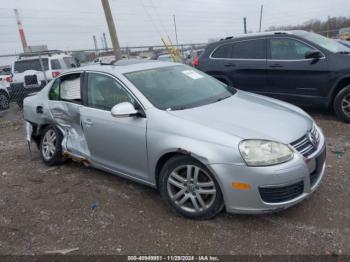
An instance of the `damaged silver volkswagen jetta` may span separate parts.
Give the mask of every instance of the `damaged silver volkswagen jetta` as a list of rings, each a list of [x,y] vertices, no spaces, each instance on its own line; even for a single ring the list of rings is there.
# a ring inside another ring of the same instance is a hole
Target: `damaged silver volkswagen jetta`
[[[308,197],[319,185],[325,171],[325,140],[321,130],[307,114],[297,107],[284,102],[234,89],[199,71],[181,64],[162,62],[124,60],[111,65],[95,65],[72,70],[51,81],[42,91],[24,100],[24,117],[26,121],[27,140],[37,142],[43,162],[48,165],[60,164],[68,157],[86,164],[159,189],[162,196],[172,210],[186,217],[208,219],[219,213],[224,207],[228,212],[253,214],[278,211],[293,205]]]

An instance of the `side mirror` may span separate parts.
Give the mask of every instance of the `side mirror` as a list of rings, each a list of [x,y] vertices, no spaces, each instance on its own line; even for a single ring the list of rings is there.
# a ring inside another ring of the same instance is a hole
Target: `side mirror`
[[[111,109],[111,115],[117,118],[129,117],[138,115],[139,112],[135,109],[134,105],[133,105],[129,102],[123,102],[116,105]]]
[[[322,53],[320,51],[316,50],[312,50],[305,53],[305,59],[312,59],[317,60],[323,57]]]

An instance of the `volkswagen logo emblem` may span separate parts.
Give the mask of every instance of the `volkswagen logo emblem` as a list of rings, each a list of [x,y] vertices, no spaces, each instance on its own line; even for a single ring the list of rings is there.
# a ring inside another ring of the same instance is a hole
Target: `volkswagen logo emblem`
[[[316,136],[313,132],[308,132],[308,138],[311,144],[315,147],[316,147],[318,142]]]

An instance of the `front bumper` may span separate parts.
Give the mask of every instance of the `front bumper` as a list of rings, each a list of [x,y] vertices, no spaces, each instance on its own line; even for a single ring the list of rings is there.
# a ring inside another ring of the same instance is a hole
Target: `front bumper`
[[[227,212],[232,213],[257,214],[270,213],[285,209],[302,201],[313,193],[320,184],[325,172],[325,161],[326,147],[324,137],[322,134],[321,139],[317,149],[307,160],[300,154],[296,152],[293,160],[279,165],[263,167],[251,167],[244,165],[222,164],[213,164],[208,166],[218,180],[224,199]],[[231,184],[235,182],[246,183],[250,185],[250,188],[245,190],[234,189]],[[278,201],[278,193],[283,200],[288,192],[283,189],[291,187],[294,190],[291,198],[287,198],[287,200]],[[276,189],[269,192],[268,198],[262,193],[262,189]],[[300,192],[295,191],[297,188]]]

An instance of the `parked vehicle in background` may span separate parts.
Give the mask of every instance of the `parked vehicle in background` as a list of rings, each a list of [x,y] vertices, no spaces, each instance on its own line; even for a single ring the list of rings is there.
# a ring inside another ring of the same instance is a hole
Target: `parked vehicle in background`
[[[284,102],[235,89],[189,66],[177,63],[142,60],[126,60],[110,65],[94,65],[69,71],[48,84],[42,91],[24,100],[24,114],[28,142],[35,141],[39,147],[42,160],[47,166],[63,163],[65,157],[71,157],[83,163],[159,189],[161,195],[170,208],[176,213],[191,218],[207,219],[215,216],[225,207],[228,212],[253,214],[279,211],[301,202],[312,194],[320,184],[325,172],[326,145],[323,133],[308,114],[299,108]]]
[[[0,82],[0,110],[5,110],[9,108],[9,105],[10,97],[6,86]]]
[[[339,43],[349,48],[350,48],[350,40],[348,41],[341,40],[337,40]]]
[[[0,72],[0,83],[2,84],[6,87],[8,87],[12,81],[12,77],[11,70],[10,68],[3,68]]]
[[[61,51],[54,50],[50,51],[27,53],[20,54],[17,60],[12,63],[11,72],[13,76],[9,89],[11,100],[16,101],[21,108],[24,101],[23,100],[28,94],[39,91],[52,79],[60,75],[60,74],[68,69],[78,67],[79,65],[73,56],[68,55]]]
[[[162,55],[158,56],[157,60],[167,62],[175,62],[174,58],[170,55],[168,54],[164,55]]]
[[[289,31],[287,32],[268,32],[256,34],[248,34],[244,36],[216,42],[208,45],[198,61],[198,68],[227,84],[239,89],[273,97],[301,105],[314,106],[323,106],[334,110],[338,118],[346,122],[350,122],[350,49],[335,41],[314,33],[303,31]]]
[[[103,63],[107,64],[113,62],[115,60],[115,56],[111,55],[113,56],[105,56],[97,57],[94,61],[94,63]]]
[[[204,49],[200,49],[198,50],[191,50],[190,54],[187,57],[186,64],[190,65],[194,67],[197,67],[198,65],[198,60],[200,56],[204,51]]]
[[[342,40],[346,41],[350,41],[350,27],[346,28],[343,28],[339,30],[338,37],[339,38]]]

